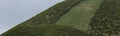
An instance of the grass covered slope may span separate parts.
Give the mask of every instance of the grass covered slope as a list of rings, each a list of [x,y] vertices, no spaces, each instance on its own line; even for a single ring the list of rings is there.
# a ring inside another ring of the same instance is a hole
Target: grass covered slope
[[[6,33],[1,36],[87,36],[90,35],[85,32],[75,29],[71,27],[62,26],[58,25],[48,25],[34,26],[28,26],[25,25],[17,27]]]
[[[26,21],[20,24],[22,24],[35,25],[48,24],[52,24],[56,22],[59,18],[70,10],[71,10],[71,8],[75,6],[81,2],[83,0],[66,0],[64,1],[59,3],[55,5],[41,13],[37,15]]]
[[[9,30],[1,35],[2,36],[37,36],[41,35],[41,33],[43,34],[43,36],[58,36],[62,36],[60,30],[62,30],[60,29],[65,30],[66,33],[63,33],[68,35],[66,35],[64,35],[63,36],[65,36],[69,35],[72,36],[77,36],[77,34],[80,35],[78,33],[82,34],[84,32],[81,31],[80,33],[78,30],[74,30],[74,27],[73,29],[69,28],[67,28],[63,26],[59,28],[59,25],[58,27],[54,27],[54,29],[52,26],[48,27],[50,26],[45,26],[45,29],[44,26],[41,26],[47,24],[51,24],[51,25],[55,23],[59,18],[70,10],[72,9],[70,8],[72,8],[80,3],[82,0],[67,0],[65,1],[64,1],[55,5],[52,7],[39,14],[34,17],[33,17],[30,19],[24,22]],[[54,32],[50,34],[52,35],[48,34],[49,32],[49,31],[53,31]],[[41,32],[40,34],[39,32]],[[61,34],[61,35],[58,35],[60,34]]]
[[[90,26],[91,28],[90,31],[91,29],[90,33],[92,33],[96,35],[97,36],[120,36],[120,0],[104,0],[103,4],[101,6],[98,11],[97,11],[95,15],[91,21]]]
[[[83,31],[87,30],[88,26],[90,22],[90,21],[94,15],[94,14],[99,7],[103,1],[104,0],[86,0],[84,1],[75,7],[71,9],[71,10],[60,18],[56,23],[58,25],[62,25],[69,26],[79,29],[79,30],[83,30]]]
[[[6,32],[1,35],[0,36],[120,36],[120,0],[66,0],[62,2],[57,4],[41,13],[37,15],[15,27]]]

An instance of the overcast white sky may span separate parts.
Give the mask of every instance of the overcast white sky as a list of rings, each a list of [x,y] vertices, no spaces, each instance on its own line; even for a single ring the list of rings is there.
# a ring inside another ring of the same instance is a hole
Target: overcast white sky
[[[0,0],[0,34],[8,30],[18,24],[30,18],[31,17],[33,17],[35,15],[48,8],[59,2],[64,1],[62,0]]]

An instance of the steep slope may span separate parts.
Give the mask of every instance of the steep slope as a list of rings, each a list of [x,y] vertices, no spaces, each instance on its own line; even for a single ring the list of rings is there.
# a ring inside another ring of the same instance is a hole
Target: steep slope
[[[101,6],[98,11],[97,11],[95,15],[92,19],[90,24],[91,30],[90,28],[91,31],[89,32],[95,34],[95,36],[120,36],[120,0],[104,0],[103,4]]]
[[[67,0],[65,1],[64,1],[55,5],[41,13],[37,15],[26,21],[20,24],[22,24],[35,25],[47,24],[51,24],[57,21],[59,18],[70,10],[71,10],[71,8],[75,6],[81,2],[83,0]]]
[[[86,31],[90,22],[90,21],[94,15],[94,14],[99,7],[103,1],[104,0],[88,0],[84,1],[75,7],[67,13],[60,18],[61,19],[57,21],[56,24],[61,25],[70,26],[76,28],[80,30]]]
[[[39,14],[32,18],[24,22],[9,30],[1,35],[2,36],[41,36],[39,35],[46,36],[68,36],[66,35],[73,36],[86,36],[87,34],[87,33],[76,29],[71,27],[72,28],[63,26],[56,26],[58,25],[53,26],[54,24],[59,18],[70,10],[72,9],[70,8],[72,8],[81,2],[83,0],[68,0],[64,1],[60,3],[59,3],[52,7]],[[61,30],[65,31],[64,30],[66,31],[62,33],[61,34]],[[54,32],[50,34],[49,32]],[[51,24],[48,26],[46,25]]]
[[[6,32],[1,35],[0,36],[120,36],[120,2],[119,4],[120,0],[66,0],[62,2],[57,4],[41,13],[22,23],[13,28]]]

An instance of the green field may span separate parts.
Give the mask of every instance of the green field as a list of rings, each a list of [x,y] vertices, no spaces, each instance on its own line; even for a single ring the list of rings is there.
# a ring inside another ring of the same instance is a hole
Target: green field
[[[68,13],[62,16],[56,23],[56,24],[61,25],[70,26],[76,28],[80,30],[85,30],[83,31],[87,30],[88,26],[90,22],[90,21],[94,15],[96,11],[100,6],[103,1],[104,0],[87,0],[85,1],[84,1],[75,7],[71,9]]]

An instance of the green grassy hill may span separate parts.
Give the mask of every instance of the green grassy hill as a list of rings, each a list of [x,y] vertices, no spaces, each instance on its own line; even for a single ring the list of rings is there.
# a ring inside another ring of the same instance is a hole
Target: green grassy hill
[[[81,36],[85,36],[88,34],[86,32],[82,31],[78,31],[78,30],[74,28],[71,28],[67,27],[69,28],[62,26],[57,26],[57,24],[55,28],[51,26],[56,24],[53,24],[62,16],[65,14],[74,7],[83,1],[85,0],[67,0],[62,2],[61,2],[48,9],[43,12],[39,14],[38,14],[30,19],[24,22],[9,30],[1,35],[2,36],[49,36],[47,35],[52,36],[68,36],[66,35],[73,36],[79,36],[77,35]],[[63,34],[59,32],[63,31],[65,30],[66,31],[62,33],[65,33]],[[54,33],[48,34],[46,33],[50,33],[48,32],[51,31]],[[44,26],[41,26],[42,25],[45,25],[45,26],[45,29]],[[48,28],[46,25],[49,25]],[[40,28],[42,27],[43,27],[44,28]],[[42,35],[37,35],[40,34]],[[47,30],[48,29],[50,30]],[[74,32],[76,33],[73,33]]]
[[[119,21],[120,17],[120,0],[66,0],[57,4],[52,7],[51,7],[39,14],[38,14],[30,19],[22,23],[21,23],[13,28],[7,31],[1,35],[0,36],[120,36],[119,33],[120,35],[120,28],[119,30],[120,24],[120,19]]]

